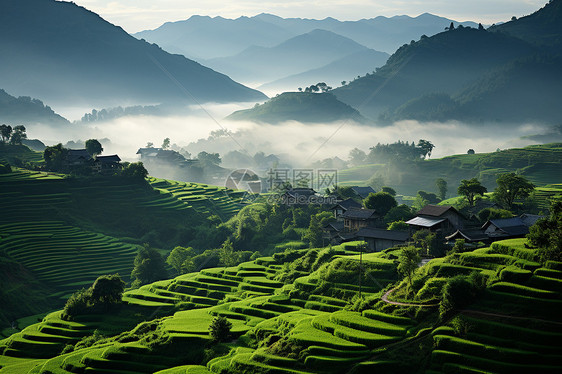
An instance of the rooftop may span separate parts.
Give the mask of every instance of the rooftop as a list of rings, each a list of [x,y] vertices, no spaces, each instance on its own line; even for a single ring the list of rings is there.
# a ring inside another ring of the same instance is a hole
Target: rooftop
[[[447,211],[451,210],[456,213],[458,214],[457,210],[453,207],[449,205],[443,206],[428,204],[420,210],[417,214],[418,215],[430,216],[435,217],[439,217],[447,212]]]
[[[400,241],[404,242],[408,240],[409,236],[409,232],[405,231],[400,231],[388,230],[376,228],[362,228],[356,233],[356,237],[370,238],[387,240]]]
[[[442,218],[438,218],[420,217],[415,217],[406,222],[406,223],[410,225],[424,227],[432,227],[445,221],[446,219]]]
[[[363,220],[366,220],[372,218],[376,214],[375,210],[371,209],[363,209],[351,208],[347,210],[342,214],[343,219],[344,218]]]

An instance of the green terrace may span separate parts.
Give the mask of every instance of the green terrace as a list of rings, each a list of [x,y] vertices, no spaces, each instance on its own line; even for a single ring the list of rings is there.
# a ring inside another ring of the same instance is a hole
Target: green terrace
[[[241,201],[246,191],[236,191],[228,189],[224,187],[210,186],[205,184],[171,181],[150,177],[149,182],[155,189],[169,193],[178,200],[193,208],[198,212],[204,214],[214,214],[219,216],[221,220],[226,221],[240,210],[241,206]]]
[[[525,238],[495,242],[489,247],[433,260],[416,271],[413,288],[406,293],[407,281],[398,282],[395,257],[399,250],[359,255],[356,242],[324,249],[289,250],[232,267],[212,268],[153,283],[124,293],[122,309],[113,315],[83,315],[72,321],[61,320],[61,312],[52,313],[39,322],[0,342],[0,373],[254,373],[289,373],[394,372],[401,373],[424,372],[428,374],[448,372],[477,373],[485,372],[504,373],[534,372],[557,373],[562,370],[562,262],[539,263],[535,251],[525,246]],[[489,284],[477,300],[441,322],[435,316],[442,289],[449,278],[474,272],[486,275]],[[225,317],[231,324],[231,339],[221,344],[212,343],[208,328],[217,316]],[[302,265],[329,252],[331,258],[308,271]],[[97,329],[106,336],[91,345],[82,343]],[[382,301],[381,296],[392,287],[396,290],[389,297],[389,301],[402,301],[402,305]],[[360,282],[363,300],[357,298]],[[74,349],[62,351],[68,346],[74,345]],[[359,261],[364,264],[360,272]]]

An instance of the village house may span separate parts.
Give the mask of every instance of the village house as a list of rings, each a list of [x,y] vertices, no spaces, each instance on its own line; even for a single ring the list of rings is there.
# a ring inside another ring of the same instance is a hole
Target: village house
[[[64,166],[68,168],[73,168],[87,166],[92,166],[93,160],[91,156],[86,149],[67,149],[66,157],[63,162]]]
[[[406,244],[409,238],[409,232],[405,231],[392,231],[380,228],[365,227],[356,232],[352,240],[360,240],[365,241],[368,245],[368,252],[378,252],[396,246]]]
[[[431,231],[438,232],[445,234],[450,234],[463,227],[463,218],[455,208],[451,206],[441,206],[429,204],[420,210],[415,217],[406,222],[410,227],[411,232],[423,229],[427,229]]]
[[[352,186],[351,188],[354,193],[363,199],[367,198],[370,193],[376,193],[376,192],[372,187],[368,186],[369,187],[364,187]]]
[[[96,156],[93,165],[93,170],[99,173],[111,173],[121,168],[123,166],[120,164],[121,158],[117,155],[109,155],[107,156]]]
[[[343,199],[329,209],[333,211],[334,217],[339,221],[343,221],[342,215],[348,210],[351,208],[360,209],[361,209],[362,205],[358,202],[350,198],[344,200]]]
[[[367,227],[375,227],[382,223],[382,217],[373,209],[368,209],[348,208],[341,216],[344,222],[344,231],[349,232],[355,232],[362,228]]]

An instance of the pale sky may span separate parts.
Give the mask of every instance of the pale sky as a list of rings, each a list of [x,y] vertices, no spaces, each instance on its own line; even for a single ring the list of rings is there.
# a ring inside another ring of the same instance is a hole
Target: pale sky
[[[295,17],[320,19],[331,17],[341,20],[355,20],[380,16],[408,15],[415,16],[426,12],[460,21],[473,21],[488,24],[509,20],[513,15],[518,17],[530,14],[543,6],[548,0],[399,0],[288,0],[282,1],[260,0],[197,0],[74,0],[75,3],[97,13],[108,21],[121,27],[130,33],[157,28],[165,22],[183,20],[193,15],[221,16],[227,18],[236,18],[240,16],[253,16],[260,13],[269,13],[284,17]]]

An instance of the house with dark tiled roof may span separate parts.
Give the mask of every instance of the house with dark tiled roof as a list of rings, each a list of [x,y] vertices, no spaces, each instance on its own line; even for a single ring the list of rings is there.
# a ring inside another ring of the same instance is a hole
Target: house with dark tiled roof
[[[342,215],[350,208],[361,209],[362,205],[358,202],[350,198],[346,199],[338,202],[333,206],[329,209],[333,211],[335,219],[337,219],[343,221]]]
[[[355,233],[353,240],[360,240],[365,241],[368,245],[368,252],[378,252],[388,248],[400,245],[404,245],[408,240],[410,236],[408,231],[392,231],[380,228],[364,227]]]
[[[353,232],[358,230],[364,227],[375,227],[382,222],[382,217],[373,209],[368,209],[348,208],[341,216],[344,222],[344,230],[348,232]]]
[[[354,186],[350,188],[352,189],[352,191],[363,199],[367,198],[367,196],[371,193],[376,193],[376,192],[373,188],[369,186],[367,187],[362,187]]]
[[[120,164],[121,158],[117,155],[109,155],[107,156],[96,156],[93,165],[93,169],[99,173],[110,173],[119,169],[123,166]]]
[[[438,231],[444,234],[450,234],[463,227],[463,218],[459,212],[452,206],[441,206],[428,204],[418,212],[415,217],[406,222],[410,227],[414,231],[422,229],[427,229],[433,231]]]
[[[68,149],[66,153],[66,157],[64,161],[65,166],[71,168],[83,166],[91,166],[93,160],[91,156],[86,149]]]

